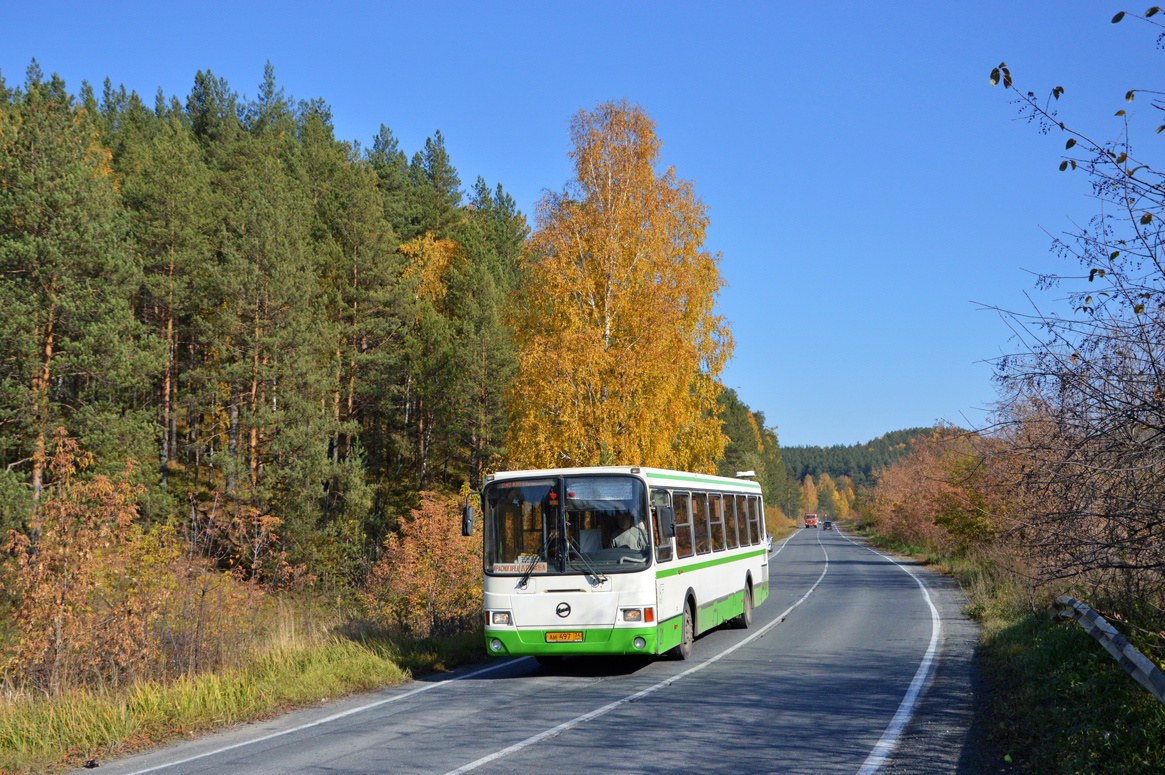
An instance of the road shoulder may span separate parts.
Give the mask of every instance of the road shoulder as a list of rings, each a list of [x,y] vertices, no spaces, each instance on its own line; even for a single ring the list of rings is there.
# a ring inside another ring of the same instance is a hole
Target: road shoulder
[[[968,600],[954,579],[935,573],[911,558],[894,555],[896,561],[916,572],[926,585],[931,594],[942,621],[942,633],[936,668],[895,751],[881,772],[899,775],[993,775],[1001,770],[987,743],[983,727],[990,685],[977,658],[980,640],[980,626],[963,613]],[[850,534],[851,539],[866,544],[860,537]]]

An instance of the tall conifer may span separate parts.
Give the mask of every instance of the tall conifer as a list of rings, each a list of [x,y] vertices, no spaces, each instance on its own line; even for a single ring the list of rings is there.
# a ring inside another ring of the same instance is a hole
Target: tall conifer
[[[45,485],[49,437],[61,425],[107,462],[141,453],[147,421],[139,399],[144,376],[153,372],[156,356],[132,315],[130,298],[140,281],[140,270],[127,250],[125,226],[110,165],[110,152],[102,146],[91,114],[76,103],[56,74],[46,81],[34,59],[23,90],[10,93],[0,106],[0,301],[6,313],[0,317],[0,415],[9,467],[26,473],[33,513]]]

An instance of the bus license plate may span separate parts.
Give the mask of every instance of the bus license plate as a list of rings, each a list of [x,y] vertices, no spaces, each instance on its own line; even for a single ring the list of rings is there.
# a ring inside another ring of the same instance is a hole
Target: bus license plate
[[[547,632],[545,635],[546,642],[551,643],[574,642],[583,642],[583,632],[579,631],[570,631],[568,632]]]

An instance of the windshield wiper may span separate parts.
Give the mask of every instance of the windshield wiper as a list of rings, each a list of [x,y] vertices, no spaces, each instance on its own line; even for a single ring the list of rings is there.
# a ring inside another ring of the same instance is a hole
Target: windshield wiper
[[[601,573],[597,572],[585,557],[578,542],[567,533],[568,544],[575,552],[580,560],[595,579],[597,583],[601,584],[607,581],[607,577]]]
[[[536,553],[530,556],[531,560],[527,568],[520,579],[518,587],[525,588],[532,573],[540,560],[542,559],[541,554],[536,552]]]

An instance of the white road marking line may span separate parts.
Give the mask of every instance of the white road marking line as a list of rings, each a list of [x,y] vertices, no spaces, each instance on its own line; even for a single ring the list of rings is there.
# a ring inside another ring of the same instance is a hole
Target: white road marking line
[[[798,600],[768,624],[747,638],[703,662],[659,683],[579,716],[501,750],[446,773],[445,775],[462,775],[511,754],[549,739],[593,719],[606,714],[626,704],[637,701],[711,665],[765,634],[784,620],[791,611],[805,601],[822,581],[828,571],[829,563],[828,553],[818,537],[818,542],[825,555],[825,567],[815,584]]]
[[[859,770],[857,775],[873,775],[887,762],[897,745],[902,732],[912,717],[917,700],[929,677],[935,658],[941,634],[941,619],[925,585],[913,571],[890,557],[850,539],[839,531],[840,535],[854,545],[866,549],[891,562],[904,571],[919,585],[931,613],[932,623],[932,632],[929,646],[919,667],[897,711],[886,729]]]
[[[135,771],[129,775],[140,775],[188,763],[200,759],[217,755],[232,750],[308,729],[394,702],[452,683],[506,667],[531,658],[522,657],[438,682],[419,687],[408,692],[331,715],[313,722],[234,744],[183,759]]]

